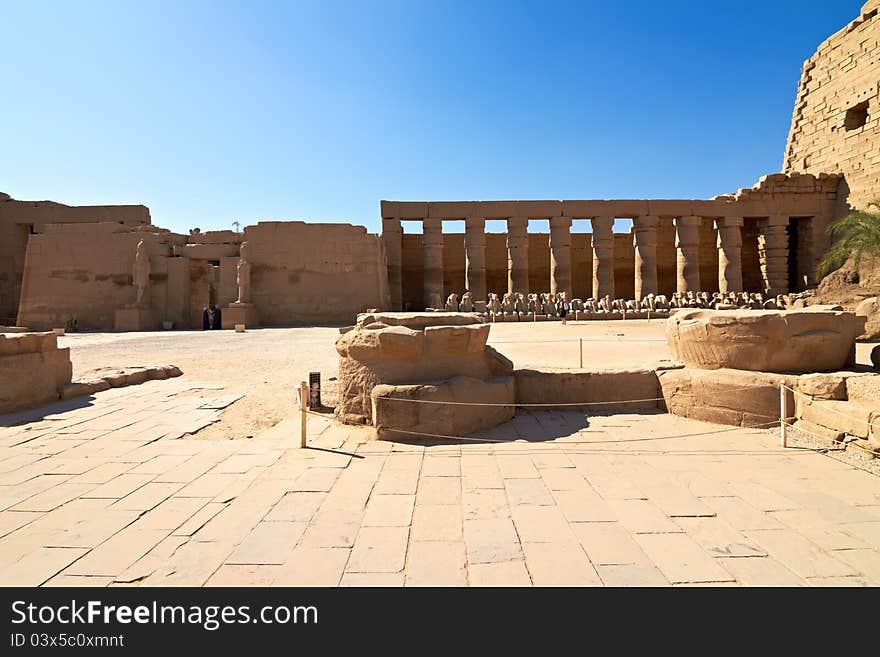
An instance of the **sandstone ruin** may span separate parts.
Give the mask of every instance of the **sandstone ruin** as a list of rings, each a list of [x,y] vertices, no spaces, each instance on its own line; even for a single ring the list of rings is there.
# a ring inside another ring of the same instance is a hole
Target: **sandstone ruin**
[[[57,344],[57,336],[53,331],[42,333],[25,333],[7,336],[0,334],[0,414],[59,400],[59,389],[71,382],[72,368],[68,348],[58,349]]]
[[[38,330],[68,327],[82,330],[129,331],[201,328],[205,308],[222,310],[222,328],[347,323],[357,316],[357,324],[338,338],[342,398],[335,412],[342,421],[427,429],[475,430],[511,416],[512,407],[563,399],[638,403],[726,423],[758,425],[770,417],[780,382],[798,388],[807,372],[844,370],[851,362],[852,346],[863,327],[876,324],[877,304],[865,302],[856,316],[825,308],[804,308],[817,284],[816,266],[828,247],[827,225],[880,195],[880,129],[877,55],[880,42],[880,1],[870,0],[850,25],[829,38],[804,65],[782,172],[763,176],[754,186],[708,199],[380,201],[381,234],[348,224],[270,221],[248,226],[242,232],[193,230],[183,236],[154,225],[146,206],[68,206],[46,201],[21,201],[0,194],[0,324]],[[572,320],[669,317],[669,344],[679,365],[647,364],[640,370],[560,372],[514,371],[509,361],[486,345],[490,321],[558,320],[562,308]],[[418,402],[493,399],[497,410],[450,409]],[[444,233],[444,222],[463,221],[464,234]],[[613,232],[619,218],[633,223],[629,233]],[[546,221],[549,233],[529,232],[534,220]],[[487,221],[505,224],[505,233],[487,232]],[[406,222],[420,223],[422,234],[404,232]],[[591,232],[573,232],[574,222],[588,222]],[[50,377],[54,391],[65,383]]]
[[[865,322],[864,318],[839,310],[811,309],[804,310],[755,312],[686,310],[676,314],[667,321],[667,338],[674,358],[688,365],[702,369],[727,368],[752,371],[797,373],[831,371],[842,369],[854,363],[855,339],[862,333]]]
[[[416,433],[459,432],[469,433],[481,428],[494,426],[513,417],[515,396],[511,362],[486,344],[490,328],[476,315],[453,313],[373,313],[359,316],[356,326],[342,334],[335,345],[339,355],[340,401],[336,408],[336,417],[346,423],[372,423],[379,437],[400,438],[404,428]],[[512,405],[472,406],[431,403],[440,401]]]

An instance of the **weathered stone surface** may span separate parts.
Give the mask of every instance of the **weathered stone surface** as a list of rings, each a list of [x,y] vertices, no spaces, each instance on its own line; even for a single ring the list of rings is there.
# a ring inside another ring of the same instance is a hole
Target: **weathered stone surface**
[[[62,386],[60,392],[60,399],[68,399],[79,396],[89,395],[111,388],[110,384],[106,381],[102,380],[90,380],[88,381],[80,381],[67,384]]]
[[[750,427],[769,426],[780,419],[779,392],[780,382],[792,387],[795,383],[795,377],[769,373],[728,369],[708,370],[687,367],[682,369],[663,370],[658,372],[660,386],[667,410],[676,415],[721,424]],[[788,407],[793,415],[794,405],[789,392]]]
[[[337,338],[336,349],[340,356],[339,376],[341,397],[336,409],[336,417],[347,423],[369,423],[372,419],[371,391],[378,384],[407,385],[438,384],[453,377],[465,377],[482,381],[495,377],[511,376],[512,363],[486,344],[490,328],[479,315],[466,313],[368,313],[359,315],[356,327]]]
[[[68,348],[57,349],[57,336],[51,332],[44,333],[24,333],[6,337],[0,335],[0,414],[24,409],[55,401],[59,398],[59,388],[71,381],[72,369]]]
[[[803,375],[797,378],[796,390],[801,393],[817,399],[838,400],[845,400],[847,397],[847,381],[851,375],[847,373],[817,373]]]
[[[880,337],[880,297],[871,297],[860,302],[854,311],[856,315],[866,317],[866,322],[864,331],[860,337],[867,339],[875,339]],[[880,366],[875,363],[875,366]]]
[[[161,380],[181,376],[182,372],[178,367],[171,365],[164,366],[136,367],[118,369],[112,368],[105,368],[86,373],[81,380],[61,386],[59,391],[61,399],[67,399],[78,396],[94,394],[112,387],[116,388],[143,383],[149,380]]]
[[[838,432],[861,438],[867,438],[872,434],[871,429],[873,425],[875,435],[880,435],[880,426],[880,404],[868,402],[824,400],[807,400],[803,398],[798,398],[797,407],[797,417]]]
[[[657,408],[660,395],[657,374],[651,370],[619,370],[580,372],[523,369],[514,371],[518,404],[545,404],[583,402],[595,410],[603,409],[602,402],[608,402],[607,408],[621,411]],[[626,403],[615,403],[628,400],[637,400]]]
[[[820,311],[807,309],[794,311],[719,311],[689,310],[680,312],[669,318],[666,325],[667,339],[674,358],[690,366],[705,369],[726,368],[766,372],[790,372],[794,373],[841,370],[853,360],[855,339],[863,330],[865,319],[843,311]]]
[[[450,326],[480,324],[486,323],[485,317],[475,313],[427,312],[382,312],[378,313],[362,313],[358,315],[356,328],[361,329],[373,323],[379,323],[389,326],[404,326],[415,330],[423,329],[428,326]]]
[[[437,384],[403,385],[379,385],[373,388],[371,395],[373,424],[376,428],[376,438],[392,440],[428,434],[463,436],[479,430],[496,426],[511,419],[515,414],[514,376],[497,377],[483,380],[459,376]],[[469,404],[511,404],[502,406],[482,406]],[[466,404],[447,404],[434,402],[466,402]]]
[[[870,401],[880,403],[880,375],[869,375],[849,376],[846,381],[846,398],[850,400],[859,401]]]

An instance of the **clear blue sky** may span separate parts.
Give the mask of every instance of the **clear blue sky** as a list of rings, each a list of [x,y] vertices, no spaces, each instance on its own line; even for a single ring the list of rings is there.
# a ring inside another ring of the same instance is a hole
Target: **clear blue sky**
[[[71,204],[148,204],[155,224],[178,231],[229,228],[236,218],[244,225],[262,220],[348,221],[379,230],[379,199],[428,200],[607,198],[705,198],[746,186],[781,166],[801,66],[822,40],[856,17],[864,0],[608,1],[555,2],[483,1],[310,2],[0,1],[0,189],[19,199],[50,199]]]

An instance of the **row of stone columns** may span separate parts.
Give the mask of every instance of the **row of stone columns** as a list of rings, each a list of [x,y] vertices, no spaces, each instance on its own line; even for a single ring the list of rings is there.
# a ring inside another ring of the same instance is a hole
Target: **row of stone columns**
[[[765,292],[773,295],[788,292],[788,216],[778,215],[759,220],[760,231],[758,247]],[[632,218],[635,259],[635,296],[639,299],[658,291],[657,262],[657,234],[660,216],[645,215]],[[701,289],[699,240],[703,216],[681,216],[672,218],[675,231],[677,286],[679,292],[697,291]],[[716,218],[718,258],[718,282],[720,292],[742,292],[742,217]],[[591,217],[593,298],[614,297],[614,215]],[[443,247],[442,218],[424,218],[423,223],[424,299],[428,307],[443,307]],[[478,217],[465,218],[465,284],[475,300],[486,300],[486,290],[485,219]],[[566,292],[572,298],[571,217],[550,217],[550,264],[552,293]],[[507,218],[508,292],[529,293],[528,218]],[[402,230],[399,218],[383,218],[383,225],[392,306],[402,308]]]

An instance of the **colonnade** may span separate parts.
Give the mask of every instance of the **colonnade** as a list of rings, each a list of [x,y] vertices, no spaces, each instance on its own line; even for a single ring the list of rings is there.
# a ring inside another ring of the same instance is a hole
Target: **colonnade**
[[[759,259],[765,293],[772,295],[788,292],[788,215],[775,215],[757,219]],[[677,292],[701,291],[700,266],[700,232],[704,218],[700,216],[671,216],[675,232]],[[743,292],[742,263],[742,232],[744,217],[713,217],[717,238],[718,260],[718,287],[721,292]],[[635,259],[635,297],[640,299],[651,293],[658,293],[657,254],[659,215],[632,216]],[[617,215],[589,216],[592,229],[592,294],[594,298],[615,297],[614,280],[614,225]],[[423,218],[424,299],[427,306],[438,308],[444,305],[443,247],[442,218]],[[551,216],[549,248],[551,293],[565,292],[572,298],[571,216]],[[486,300],[486,256],[485,217],[465,217],[465,286],[475,300]],[[528,223],[531,217],[507,217],[508,292],[530,293]],[[402,219],[397,217],[384,217],[383,224],[392,304],[395,309],[402,309]]]

